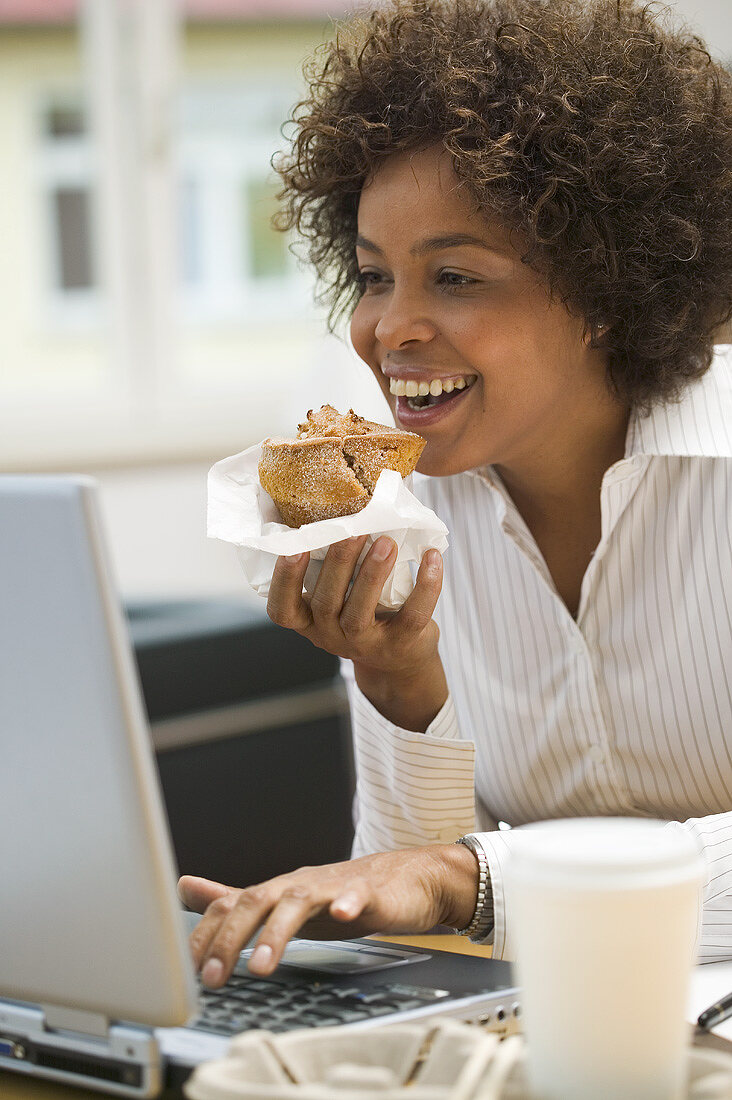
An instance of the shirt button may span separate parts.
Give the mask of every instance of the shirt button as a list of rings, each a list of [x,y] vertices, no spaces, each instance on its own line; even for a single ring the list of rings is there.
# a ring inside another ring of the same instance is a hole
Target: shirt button
[[[605,759],[605,753],[603,748],[598,744],[594,744],[589,747],[587,754],[588,758],[594,762],[599,763],[603,763]]]

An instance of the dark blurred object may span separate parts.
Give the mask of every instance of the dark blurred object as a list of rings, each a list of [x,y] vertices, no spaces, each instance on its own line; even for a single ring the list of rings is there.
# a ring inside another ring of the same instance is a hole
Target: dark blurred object
[[[349,725],[344,690],[337,673],[337,660],[296,635],[273,625],[264,614],[234,600],[129,603],[126,609],[149,717],[179,871],[244,886],[301,866],[348,859],[352,837],[351,802],[354,787]]]

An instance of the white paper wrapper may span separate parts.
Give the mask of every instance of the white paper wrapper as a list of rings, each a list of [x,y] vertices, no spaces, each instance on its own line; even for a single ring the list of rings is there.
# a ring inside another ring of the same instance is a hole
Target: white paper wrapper
[[[447,528],[434,512],[420,503],[397,472],[389,470],[382,471],[371,499],[364,509],[353,515],[316,522],[294,529],[282,523],[273,501],[260,484],[257,471],[262,447],[258,444],[243,452],[220,461],[213,466],[208,475],[207,535],[236,545],[246,579],[259,596],[267,597],[277,556],[309,551],[310,561],[303,586],[308,594],[312,592],[328,547],[333,543],[354,536],[369,535],[358,564],[375,540],[383,534],[392,538],[398,546],[397,561],[383,588],[378,610],[393,611],[401,606],[413,588],[413,570],[430,547],[443,552],[448,547]]]

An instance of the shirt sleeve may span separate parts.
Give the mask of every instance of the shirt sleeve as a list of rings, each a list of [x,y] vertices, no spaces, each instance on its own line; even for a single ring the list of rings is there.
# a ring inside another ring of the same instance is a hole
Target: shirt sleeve
[[[682,822],[669,822],[666,827],[683,829],[691,833],[704,856],[707,870],[703,888],[697,935],[697,958],[699,963],[732,960],[732,811]],[[473,834],[485,851],[491,879],[494,913],[494,927],[492,936],[487,937],[486,942],[493,942],[493,958],[515,960],[515,945],[512,940],[512,923],[510,909],[507,905],[504,888],[504,868],[511,851],[512,830]]]
[[[403,729],[384,718],[360,691],[355,681],[352,662],[343,660],[340,667],[349,696],[357,787],[357,815],[352,857],[374,852],[450,842],[473,830],[475,822],[474,767],[475,744],[460,737],[453,701],[451,696],[424,733]]]
[[[703,890],[699,932],[698,963],[732,960],[732,811],[700,818],[692,818],[682,822],[669,823],[668,828],[682,828],[691,833],[703,853],[706,864],[706,877]]]

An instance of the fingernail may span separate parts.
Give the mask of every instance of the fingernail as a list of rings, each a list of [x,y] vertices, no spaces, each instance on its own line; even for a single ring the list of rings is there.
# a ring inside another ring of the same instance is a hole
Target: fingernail
[[[386,536],[380,536],[375,542],[371,553],[373,558],[378,561],[383,561],[387,559],[391,553],[394,546],[393,540]]]
[[[430,549],[425,555],[427,568],[432,573],[437,573],[441,566],[441,557],[438,551],[434,549]]]
[[[250,969],[255,968],[259,970],[266,969],[271,962],[273,953],[272,949],[269,945],[259,944],[255,948],[250,959]]]
[[[285,559],[288,563],[295,564],[301,561],[303,557],[303,553],[300,553],[292,555],[285,555]]]
[[[201,979],[204,984],[210,987],[217,986],[221,981],[224,969],[221,961],[216,958],[209,958],[201,971]]]

